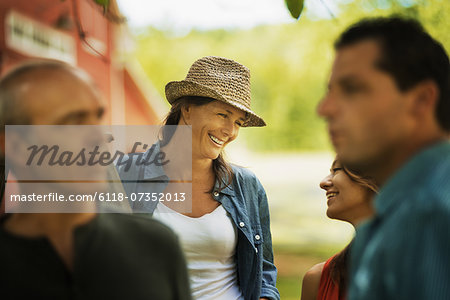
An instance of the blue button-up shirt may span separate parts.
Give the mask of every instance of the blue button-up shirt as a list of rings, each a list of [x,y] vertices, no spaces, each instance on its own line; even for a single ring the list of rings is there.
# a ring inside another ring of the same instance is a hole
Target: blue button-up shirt
[[[270,227],[269,207],[265,191],[261,183],[252,172],[244,168],[232,165],[234,176],[232,185],[226,187],[217,193],[213,192],[213,198],[222,204],[224,208],[229,214],[238,231],[238,239],[236,253],[236,261],[239,285],[245,300],[254,300],[264,297],[275,300],[281,299],[276,285],[277,270],[273,262],[273,254]],[[163,168],[154,164],[137,166],[133,164],[127,172],[124,167],[118,167],[118,173],[123,182],[124,188],[130,198],[131,193],[163,192],[169,179],[165,173]],[[157,201],[134,201],[130,203],[132,210],[152,214],[158,203]],[[160,149],[159,143],[155,143],[153,153],[158,153]],[[219,182],[216,182],[214,191],[218,191]]]
[[[430,147],[416,155],[395,174],[382,189],[375,201],[376,217],[357,228],[356,237],[351,253],[351,279],[349,299],[379,300],[444,299],[450,299],[450,142],[441,142]]]

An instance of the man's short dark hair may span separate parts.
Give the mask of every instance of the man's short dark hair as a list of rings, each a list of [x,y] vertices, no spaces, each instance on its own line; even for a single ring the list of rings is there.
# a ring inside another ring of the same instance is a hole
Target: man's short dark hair
[[[382,53],[380,59],[375,65],[380,69],[390,74],[394,79],[398,87],[401,91],[405,91],[413,87],[424,80],[433,80],[437,85],[439,89],[439,96],[435,114],[441,127],[450,132],[450,68],[449,59],[442,45],[428,34],[418,21],[397,16],[391,17],[381,17],[364,19],[351,26],[344,32],[341,35],[335,43],[335,49],[338,50],[342,48],[364,40],[373,39],[379,44]]]

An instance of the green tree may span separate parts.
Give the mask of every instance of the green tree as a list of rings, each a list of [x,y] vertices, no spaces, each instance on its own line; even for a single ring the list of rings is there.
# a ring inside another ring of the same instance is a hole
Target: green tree
[[[374,1],[359,0],[341,3],[335,19],[312,20],[305,17],[292,24],[262,26],[247,30],[233,30],[193,31],[183,37],[175,36],[170,32],[164,32],[151,28],[147,29],[138,36],[138,47],[136,55],[160,93],[164,96],[164,87],[169,81],[182,80],[193,62],[202,56],[213,55],[228,57],[242,63],[250,68],[252,76],[252,108],[266,120],[268,126],[263,129],[242,129],[240,141],[246,143],[255,150],[264,151],[289,151],[330,149],[324,123],[315,113],[316,106],[326,91],[326,85],[334,53],[332,45],[337,36],[349,25],[364,17],[381,16],[395,13],[419,19],[434,37],[442,42],[447,51],[450,49],[450,38],[448,31],[450,21],[450,6],[443,0],[413,1],[402,0],[394,1],[380,0]]]

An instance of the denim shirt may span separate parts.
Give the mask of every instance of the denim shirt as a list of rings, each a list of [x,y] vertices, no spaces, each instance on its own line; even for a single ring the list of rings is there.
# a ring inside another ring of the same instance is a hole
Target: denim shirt
[[[277,270],[273,262],[273,254],[270,227],[270,220],[268,203],[265,191],[261,183],[252,172],[244,168],[232,165],[234,175],[232,184],[218,192],[219,182],[215,183],[213,198],[220,203],[229,214],[237,229],[238,239],[236,253],[236,262],[239,285],[245,300],[256,300],[261,297],[276,300],[281,299],[276,285]],[[118,172],[129,198],[132,193],[163,192],[169,180],[162,167],[152,164],[147,166],[143,165],[139,166],[133,163],[129,170],[125,171],[123,166],[118,166]],[[134,211],[143,212],[152,215],[159,201],[151,201],[143,202],[135,201],[129,203]],[[152,156],[159,152],[160,148],[159,143],[156,143]]]

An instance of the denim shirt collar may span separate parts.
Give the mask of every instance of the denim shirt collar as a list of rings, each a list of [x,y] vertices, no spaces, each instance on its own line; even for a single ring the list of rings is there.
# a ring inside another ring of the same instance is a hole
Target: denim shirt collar
[[[231,179],[231,183],[223,187],[224,183],[223,182],[221,183],[216,177],[216,179],[213,192],[214,191],[219,191],[221,186],[222,187],[222,191],[221,189],[220,193],[225,194],[229,196],[234,196],[235,194],[235,192],[232,185],[232,179]],[[228,178],[228,174],[227,173],[223,181],[228,182],[230,179]]]
[[[450,142],[446,141],[442,141],[434,144],[421,151],[415,155],[404,165],[389,179],[376,198],[374,204],[378,215],[381,216],[385,215],[394,210],[394,207],[400,204],[404,199],[403,196],[407,190],[412,190],[416,183],[423,181],[424,176],[437,167],[442,157],[447,156],[450,152]]]
[[[225,194],[229,196],[234,196],[235,194],[235,192],[231,184],[229,185],[228,185],[219,192]],[[219,183],[216,179],[216,183],[214,189],[214,190],[218,190],[219,188]]]
[[[150,180],[158,178],[164,178],[168,181],[168,178],[162,166],[154,164],[152,164],[151,167],[146,167],[144,168],[143,179],[146,180]],[[154,144],[153,144],[151,148],[144,153],[144,157],[146,157],[146,159],[149,154],[148,160],[154,160],[156,155],[160,152],[161,147],[160,145],[160,141],[158,141]],[[152,151],[152,153],[151,154],[148,152]]]

